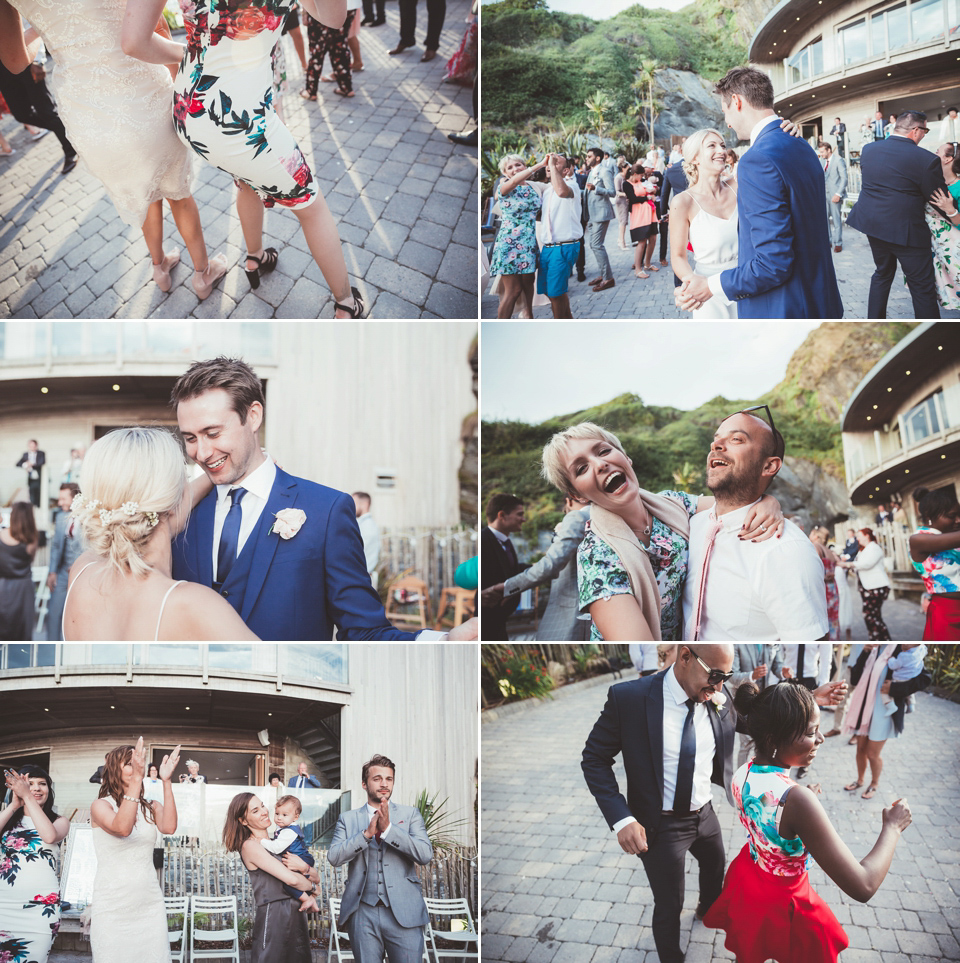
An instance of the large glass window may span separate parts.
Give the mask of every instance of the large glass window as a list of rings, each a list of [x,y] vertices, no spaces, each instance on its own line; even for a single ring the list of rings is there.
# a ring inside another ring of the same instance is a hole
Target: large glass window
[[[840,59],[842,64],[851,64],[867,58],[867,29],[865,19],[861,20],[839,30],[840,46]]]
[[[943,34],[943,15],[942,0],[915,0],[910,5],[911,40],[914,44],[942,38]]]
[[[209,644],[208,667],[239,672],[253,672],[273,674],[277,671],[276,645],[230,644]]]
[[[873,55],[882,54],[886,49],[886,37],[885,14],[881,12],[872,15],[869,20],[870,27],[869,31],[870,37],[870,50]]]
[[[909,44],[909,34],[907,12],[905,3],[901,3],[886,11],[888,41],[890,50],[901,48]]]
[[[158,321],[129,322],[123,325],[123,346],[125,358],[149,355],[181,356],[189,362],[192,346],[191,321]]]
[[[906,444],[908,448],[921,443],[931,436],[937,434],[949,425],[943,403],[943,394],[942,390],[935,393],[913,408],[902,416],[902,422]]]
[[[347,647],[342,644],[293,644],[280,646],[281,660],[281,672],[286,676],[306,681],[348,684],[348,674]]]
[[[952,38],[960,28],[960,0],[947,0],[948,28]]]
[[[152,644],[134,645],[134,666],[161,666],[200,667],[200,645],[185,643]]]
[[[811,76],[815,77],[823,73],[824,69],[823,46],[823,38],[819,38],[811,44],[809,48],[810,54],[810,64]]]
[[[789,75],[789,81],[790,85],[799,84],[808,79],[809,73],[808,65],[809,59],[808,50],[805,48],[797,53],[788,61]]]

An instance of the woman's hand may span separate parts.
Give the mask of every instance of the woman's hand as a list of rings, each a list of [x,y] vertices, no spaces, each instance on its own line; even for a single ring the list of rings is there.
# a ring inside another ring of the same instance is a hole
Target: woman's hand
[[[291,852],[286,852],[282,858],[283,864],[292,871],[307,875],[311,867],[300,857],[296,854]]]
[[[957,212],[957,204],[951,195],[943,189],[939,189],[931,195],[930,200],[932,204],[940,208],[949,217],[955,216]]]
[[[181,746],[178,744],[171,754],[164,756],[158,770],[160,778],[163,782],[170,782],[173,774],[179,763]]]
[[[146,752],[142,735],[137,742],[131,758],[131,765],[133,772],[133,777],[135,781],[142,783],[146,772]]]
[[[823,706],[834,706],[842,704],[847,692],[848,686],[846,680],[842,680],[838,682],[827,683],[813,691],[813,695],[818,705]],[[783,678],[791,678],[787,674],[788,668],[784,666],[783,673]]]
[[[896,830],[901,833],[912,823],[912,814],[909,805],[905,799],[898,799],[888,808],[883,810],[882,816],[884,828],[888,827]]]
[[[4,773],[6,786],[19,798],[22,804],[28,796],[32,796],[29,781],[19,773],[12,769],[6,769]]]
[[[740,540],[762,541],[775,536],[781,537],[785,523],[779,502],[772,496],[766,494],[750,510],[747,515],[739,537]]]

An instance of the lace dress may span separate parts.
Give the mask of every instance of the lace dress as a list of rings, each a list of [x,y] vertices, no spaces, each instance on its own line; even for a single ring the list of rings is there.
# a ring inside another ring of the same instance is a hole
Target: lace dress
[[[60,926],[60,891],[57,870],[59,846],[45,843],[36,831],[33,821],[25,814],[18,825],[4,833],[0,847],[0,961],[30,960],[34,963],[46,963],[52,942]]]
[[[130,836],[118,838],[95,826],[92,831],[97,864],[94,880],[90,937],[94,961],[98,963],[170,963],[170,955],[166,911],[153,860],[158,834],[156,827],[145,820],[140,810]],[[118,808],[112,798],[106,797],[115,812]]]
[[[191,157],[176,136],[169,112],[174,87],[166,66],[144,63],[125,55],[121,48],[121,30],[126,0],[11,0],[13,6],[37,29],[57,66],[50,85],[69,139],[91,173],[100,180],[124,222],[137,228],[143,224],[149,204],[163,198],[182,199],[191,195]]]
[[[278,42],[293,0],[182,0],[181,6],[187,33],[187,50],[176,78],[173,111],[175,127],[183,142],[206,161],[252,187],[268,208],[276,204],[290,207],[310,205],[318,196],[314,178],[292,134],[287,130],[274,107],[272,52]]]
[[[836,963],[838,954],[848,946],[847,936],[829,907],[810,885],[807,874],[811,859],[800,837],[784,838],[778,833],[786,798],[795,784],[789,777],[789,769],[758,765],[752,760],[735,773],[731,787],[740,818],[749,839],[727,871],[722,892],[704,916],[703,925],[726,930],[725,947],[736,955],[738,963],[765,963],[771,958],[782,963]]]
[[[708,277],[736,267],[739,247],[737,209],[730,217],[725,219],[709,213],[701,208],[690,223],[689,239],[693,249],[696,274]],[[734,319],[738,318],[736,302],[726,305],[714,296],[700,308],[692,312],[693,319]]]

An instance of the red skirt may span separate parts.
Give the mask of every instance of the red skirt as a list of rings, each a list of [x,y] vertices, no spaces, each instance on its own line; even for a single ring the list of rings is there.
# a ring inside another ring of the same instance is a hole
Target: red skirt
[[[923,637],[923,641],[960,641],[960,599],[950,598],[936,595],[932,595],[928,609]]]
[[[786,877],[771,875],[753,862],[747,843],[727,870],[722,892],[703,918],[704,926],[726,930],[725,947],[736,955],[738,963],[764,963],[771,959],[784,963],[836,963],[838,954],[850,945],[845,932],[830,909],[809,884],[808,874]]]

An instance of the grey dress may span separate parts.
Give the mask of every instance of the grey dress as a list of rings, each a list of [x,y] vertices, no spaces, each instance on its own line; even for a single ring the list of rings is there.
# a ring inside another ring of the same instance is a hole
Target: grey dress
[[[299,912],[300,904],[285,893],[281,881],[276,877],[259,869],[249,870],[256,912],[250,961],[254,963],[311,963],[311,956],[306,915]]]
[[[31,641],[33,637],[34,603],[34,591],[32,579],[32,559],[25,545],[10,546],[0,540],[0,641],[12,642],[19,641]]]

